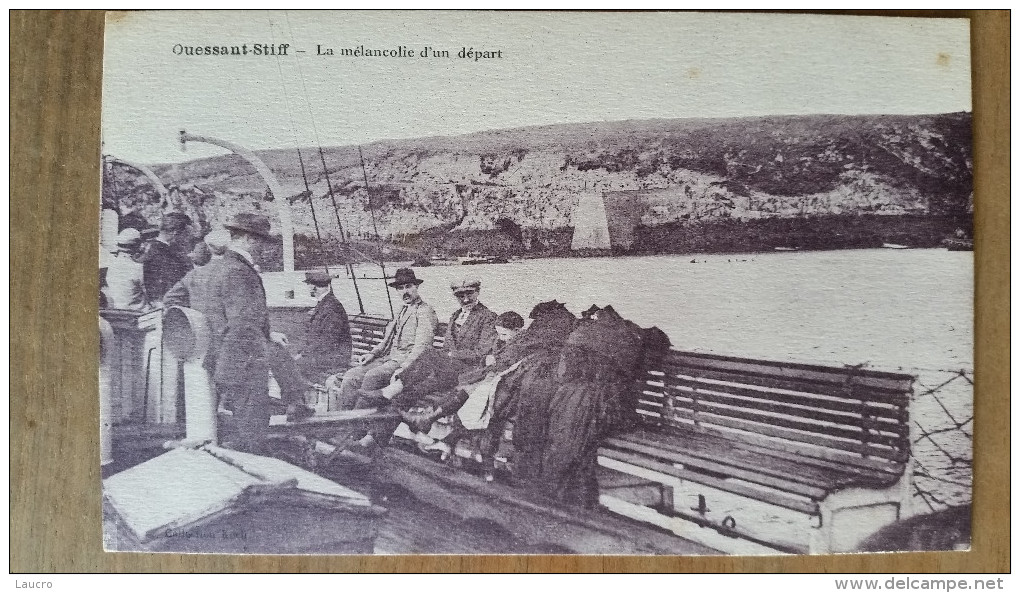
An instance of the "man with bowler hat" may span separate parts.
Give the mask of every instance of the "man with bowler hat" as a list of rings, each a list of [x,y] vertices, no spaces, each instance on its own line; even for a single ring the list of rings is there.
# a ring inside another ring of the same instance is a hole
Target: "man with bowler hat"
[[[423,281],[417,278],[411,268],[399,268],[389,285],[399,293],[404,304],[393,321],[388,327],[381,342],[357,361],[357,365],[344,374],[340,389],[340,408],[353,409],[359,397],[359,391],[372,391],[388,386],[395,374],[399,374],[432,347],[438,322],[435,310],[421,299],[417,289]]]
[[[332,276],[324,271],[310,271],[305,274],[304,282],[308,284],[311,296],[318,302],[309,314],[308,326],[303,345],[298,355],[298,364],[304,376],[317,383],[322,383],[328,376],[345,371],[350,366],[352,351],[352,340],[348,315],[345,309],[331,289]]]
[[[270,335],[268,312],[264,286],[255,266],[255,260],[272,239],[270,220],[261,214],[243,212],[235,215],[224,224],[230,235],[229,249],[220,257],[188,274],[166,293],[165,306],[179,305],[193,308],[204,314],[208,322],[211,335],[210,353],[205,362],[211,373],[223,407],[232,411],[232,421],[226,428],[224,446],[250,452],[258,453],[269,425],[270,401],[268,390],[269,368],[268,356]]]

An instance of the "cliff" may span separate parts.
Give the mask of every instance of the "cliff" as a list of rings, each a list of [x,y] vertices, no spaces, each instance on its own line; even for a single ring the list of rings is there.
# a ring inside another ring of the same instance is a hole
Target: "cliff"
[[[581,193],[625,192],[635,196],[641,228],[636,249],[648,250],[639,237],[655,235],[657,249],[670,248],[662,233],[671,228],[683,233],[727,220],[726,229],[759,228],[766,220],[892,216],[940,219],[940,226],[968,226],[972,203],[971,115],[967,113],[931,115],[801,116],[625,121],[545,126],[481,132],[464,136],[382,141],[362,146],[370,191],[366,191],[357,147],[323,147],[324,171],[317,147],[302,148],[303,162],[320,231],[331,244],[337,237],[337,218],[355,239],[373,237],[373,212],[380,236],[424,250],[450,247],[453,236],[504,237],[533,251],[531,238],[558,237],[572,227],[571,215]],[[265,184],[243,159],[230,155],[153,168],[164,183],[174,188],[172,201],[208,224],[240,209],[260,209],[275,218],[275,207],[267,199],[292,199],[296,232],[310,238],[317,236],[296,149],[279,149],[258,153],[279,178],[286,196],[268,196]],[[158,216],[158,197],[143,179],[127,169],[113,168],[103,197],[153,219]]]

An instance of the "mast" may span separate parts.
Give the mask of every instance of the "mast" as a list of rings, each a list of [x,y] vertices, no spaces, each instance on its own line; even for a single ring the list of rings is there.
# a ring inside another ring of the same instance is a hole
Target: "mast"
[[[288,200],[284,194],[276,177],[260,158],[250,150],[239,145],[226,141],[211,137],[188,134],[185,130],[181,130],[179,139],[183,151],[188,141],[212,144],[226,149],[242,157],[252,165],[267,184],[273,196],[278,209],[281,227],[281,233],[283,241],[283,269],[287,272],[293,272],[295,267],[292,218]]]

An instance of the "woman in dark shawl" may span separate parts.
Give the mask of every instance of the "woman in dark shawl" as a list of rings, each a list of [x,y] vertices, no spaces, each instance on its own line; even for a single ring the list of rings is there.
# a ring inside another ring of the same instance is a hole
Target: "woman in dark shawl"
[[[541,459],[540,489],[546,494],[568,504],[591,508],[598,504],[597,451],[601,441],[609,435],[630,428],[636,421],[636,407],[632,397],[634,384],[643,370],[669,348],[668,338],[657,328],[643,330],[635,324],[620,317],[611,307],[607,307],[576,327],[564,344],[557,369],[557,388],[549,400],[547,438]]]
[[[537,304],[530,313],[533,322],[512,340],[497,356],[496,369],[501,370],[523,360],[513,372],[503,377],[496,392],[485,445],[486,456],[490,456],[498,447],[507,421],[513,420],[514,477],[526,484],[538,478],[541,471],[541,458],[546,442],[547,419],[551,397],[556,388],[556,374],[561,348],[577,322],[577,318],[556,300]]]

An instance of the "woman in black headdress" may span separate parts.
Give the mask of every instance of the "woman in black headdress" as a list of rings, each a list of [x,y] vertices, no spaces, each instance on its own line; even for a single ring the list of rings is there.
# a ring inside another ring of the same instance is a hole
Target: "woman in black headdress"
[[[636,404],[633,400],[634,384],[642,370],[669,349],[669,339],[657,328],[643,330],[635,324],[622,318],[609,306],[578,324],[563,346],[556,371],[556,388],[550,397],[547,418],[547,439],[542,453],[539,486],[545,493],[565,503],[591,508],[598,504],[597,451],[602,440],[612,433],[624,431],[636,422]]]
[[[506,345],[497,361],[497,367],[522,361],[514,371],[503,378],[495,394],[486,447],[489,453],[497,447],[507,421],[513,420],[514,477],[526,485],[540,478],[542,453],[546,447],[549,403],[557,385],[556,373],[561,348],[577,322],[577,318],[556,300],[537,304],[530,313],[532,323]]]

